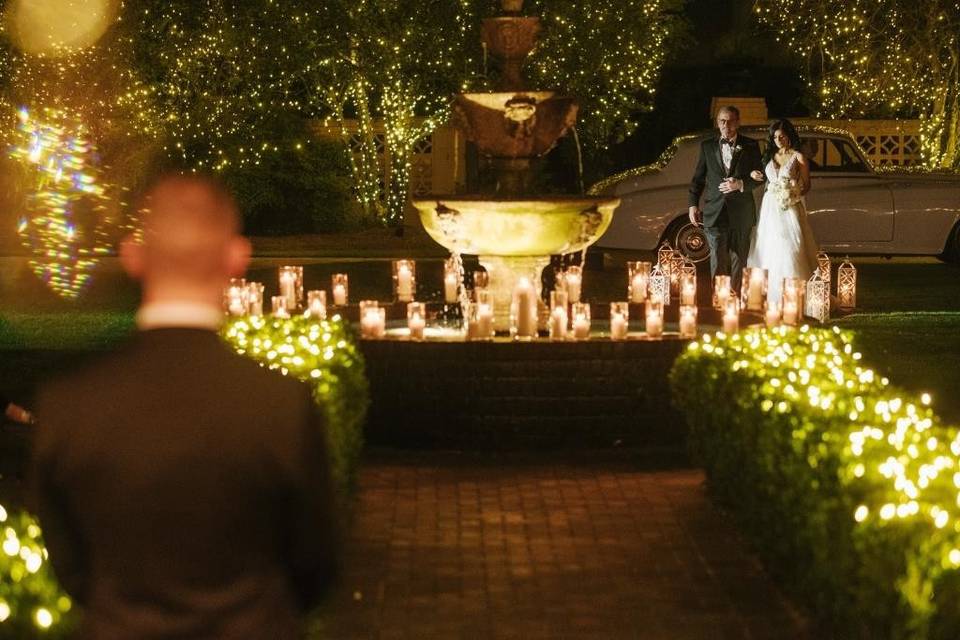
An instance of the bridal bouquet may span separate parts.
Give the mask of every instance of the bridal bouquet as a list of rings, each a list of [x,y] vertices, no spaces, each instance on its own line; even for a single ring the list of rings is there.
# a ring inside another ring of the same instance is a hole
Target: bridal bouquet
[[[782,211],[786,211],[792,206],[800,202],[801,198],[800,186],[797,181],[785,175],[770,183],[769,189]]]

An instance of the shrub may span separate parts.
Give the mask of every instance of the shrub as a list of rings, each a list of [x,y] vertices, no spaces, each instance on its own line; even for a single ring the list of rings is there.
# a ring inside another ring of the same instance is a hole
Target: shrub
[[[340,498],[344,501],[350,494],[355,482],[358,462],[363,442],[363,427],[369,400],[369,390],[362,356],[357,348],[348,325],[337,316],[322,321],[303,316],[295,316],[289,319],[252,317],[233,320],[223,330],[224,339],[240,353],[256,360],[264,366],[301,379],[311,386],[315,398],[326,412],[333,479]]]
[[[797,331],[784,328],[702,337],[677,361],[670,376],[675,404],[687,414],[691,454],[705,469],[711,491],[732,513],[772,570],[800,595],[823,621],[834,626],[842,637],[897,638],[956,638],[960,627],[960,493],[960,438],[956,429],[941,425],[929,407],[929,396],[914,400],[860,364],[849,334],[835,330],[803,328]]]

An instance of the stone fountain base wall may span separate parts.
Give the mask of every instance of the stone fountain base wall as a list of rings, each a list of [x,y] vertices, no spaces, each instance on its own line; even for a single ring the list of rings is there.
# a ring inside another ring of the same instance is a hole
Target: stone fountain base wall
[[[372,399],[366,433],[368,445],[407,448],[498,449],[572,449],[621,447],[654,450],[683,450],[686,430],[682,416],[671,407],[667,377],[674,361],[688,342],[670,338],[663,340],[564,342],[454,342],[362,341],[361,347],[366,359]]]

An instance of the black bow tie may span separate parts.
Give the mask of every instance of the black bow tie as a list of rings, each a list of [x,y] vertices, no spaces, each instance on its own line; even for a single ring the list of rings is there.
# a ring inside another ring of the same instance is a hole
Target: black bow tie
[[[729,140],[721,138],[721,144],[723,145],[727,145],[734,146],[735,140]]]

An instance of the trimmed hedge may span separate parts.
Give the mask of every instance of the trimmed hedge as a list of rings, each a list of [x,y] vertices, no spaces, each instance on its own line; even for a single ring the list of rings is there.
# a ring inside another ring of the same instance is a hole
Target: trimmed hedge
[[[803,328],[754,329],[733,335],[706,335],[678,359],[670,376],[674,403],[687,416],[691,454],[704,467],[712,493],[734,516],[774,574],[811,606],[818,618],[842,637],[914,639],[960,638],[960,440],[957,429],[942,425],[929,407],[930,397],[912,398],[860,363],[849,332]]]
[[[354,341],[352,330],[338,315],[323,321],[299,315],[286,320],[269,317],[244,317],[232,321],[223,328],[224,339],[240,353],[258,361],[264,366],[301,379],[311,386],[315,398],[326,413],[333,480],[339,496],[346,502],[355,485],[358,463],[363,444],[363,428],[369,401],[369,390],[363,358]]]

